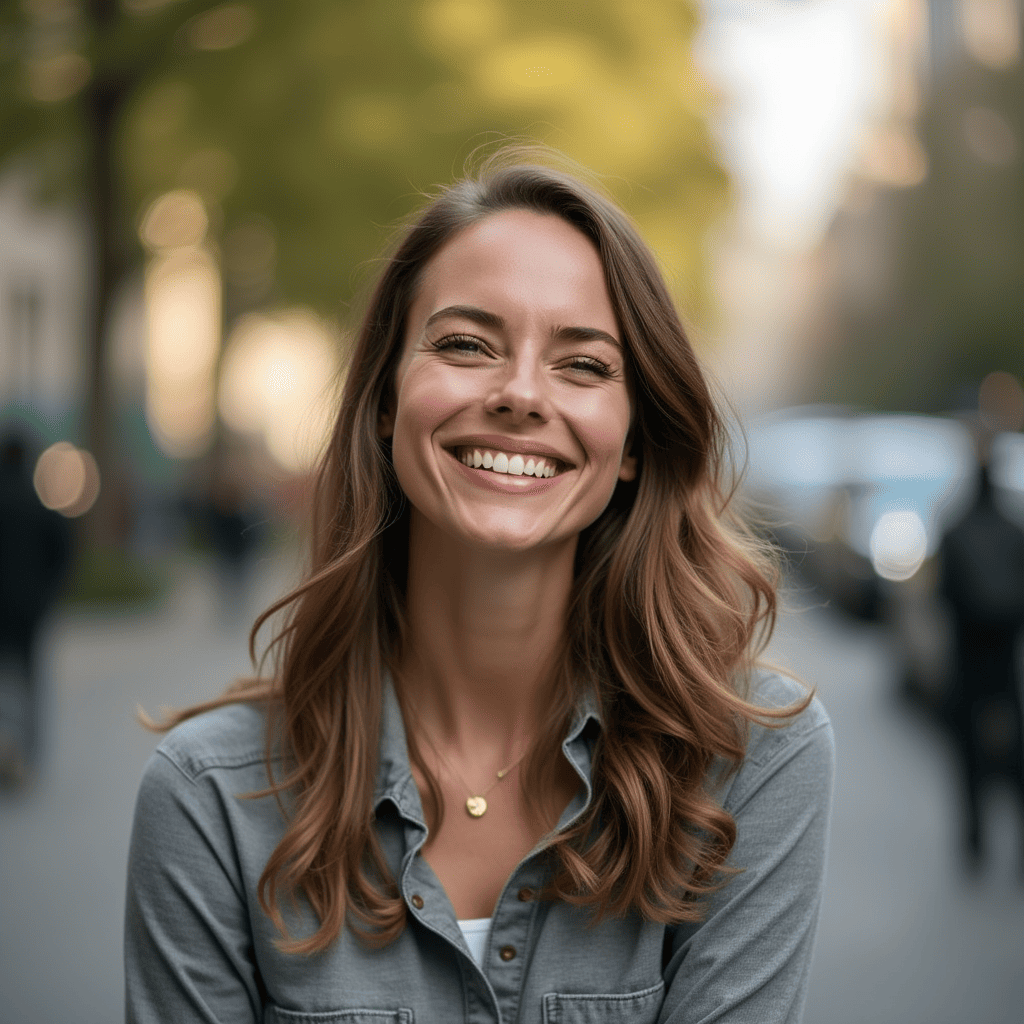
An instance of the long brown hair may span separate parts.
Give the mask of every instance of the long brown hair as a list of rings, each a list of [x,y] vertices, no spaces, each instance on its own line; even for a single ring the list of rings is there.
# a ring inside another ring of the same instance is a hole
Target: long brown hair
[[[278,901],[282,894],[303,892],[321,922],[315,934],[283,943],[289,951],[311,953],[328,947],[347,921],[371,944],[394,940],[405,925],[405,908],[373,831],[372,807],[385,676],[400,660],[409,520],[391,461],[390,443],[376,431],[401,352],[407,314],[425,265],[457,232],[500,210],[525,209],[560,217],[585,234],[598,248],[626,350],[636,412],[632,444],[639,465],[636,480],[619,484],[606,510],[579,538],[565,645],[557,680],[557,708],[521,774],[524,791],[549,771],[582,686],[593,688],[604,722],[593,760],[593,801],[575,826],[550,837],[551,882],[543,896],[593,908],[596,917],[633,910],[656,922],[699,920],[700,896],[721,883],[736,830],[732,817],[706,792],[707,775],[716,757],[734,767],[742,761],[748,722],[782,719],[799,709],[766,712],[745,700],[748,673],[774,625],[776,606],[774,566],[734,513],[723,422],[655,261],[629,219],[611,200],[576,176],[505,150],[436,195],[402,236],[372,292],[353,350],[333,435],[317,470],[312,502],[309,570],[303,583],[260,616],[251,636],[275,613],[287,614],[270,647],[276,669],[270,678],[240,684],[216,701],[178,713],[174,721],[232,700],[265,701],[274,735],[291,768],[271,789],[291,794],[287,828],[260,877],[260,903],[288,939]],[[430,781],[426,810],[436,823],[443,810],[439,790],[410,737],[410,754]]]

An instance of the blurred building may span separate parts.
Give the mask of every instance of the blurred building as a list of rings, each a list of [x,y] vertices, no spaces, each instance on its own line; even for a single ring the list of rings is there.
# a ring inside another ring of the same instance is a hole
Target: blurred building
[[[33,180],[26,170],[17,168],[0,178],[0,411],[0,417],[26,417],[45,439],[55,440],[67,430],[77,404],[82,373],[82,344],[87,288],[85,240],[80,223],[71,210],[38,205],[32,194]]]
[[[707,0],[709,65],[723,95],[723,146],[741,198],[737,215],[716,246],[722,318],[710,353],[713,365],[744,413],[820,401],[884,410],[940,412],[960,403],[956,392],[996,367],[1024,374],[1024,347],[1015,325],[1024,322],[1024,295],[1021,143],[1024,138],[1024,89],[1021,60],[1022,0],[877,0],[871,3],[741,5],[730,0]],[[749,184],[761,213],[742,210],[744,184],[757,175],[776,179],[773,190]]]
[[[1020,198],[1024,191],[1021,144],[1024,139],[1024,70],[1021,63],[1022,0],[906,0],[888,5],[888,86],[869,124],[849,176],[845,200],[814,259],[820,290],[801,321],[802,349],[808,356],[807,396],[876,409],[940,412],[971,404],[978,383],[994,368],[1024,376],[1024,273],[1019,256],[1024,240]]]
[[[713,242],[721,316],[705,349],[711,366],[742,413],[753,414],[807,400],[809,381],[806,322],[821,287],[821,266],[815,254],[842,204],[850,166],[856,161],[863,129],[875,115],[895,63],[886,2],[772,3],[750,4],[727,0],[704,0],[703,66],[720,93],[718,131],[723,157],[733,177],[736,202],[733,214]]]

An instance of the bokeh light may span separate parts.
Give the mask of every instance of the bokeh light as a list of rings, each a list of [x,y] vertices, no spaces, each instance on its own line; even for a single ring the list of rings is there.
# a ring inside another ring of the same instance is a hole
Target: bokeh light
[[[159,197],[147,209],[140,227],[140,238],[147,247],[155,251],[198,245],[205,236],[208,225],[208,217],[202,198],[193,191],[184,189],[170,192]]]
[[[998,70],[1010,67],[1020,56],[1020,26],[1018,13],[1012,0],[962,0],[961,7],[962,30],[966,47],[971,55],[988,67]]]
[[[859,169],[864,177],[879,184],[895,188],[908,188],[920,184],[927,177],[928,165],[927,155],[913,131],[903,127],[884,126],[873,129],[864,135],[860,155]]]
[[[203,51],[216,51],[230,49],[240,45],[252,35],[257,25],[256,14],[249,4],[234,3],[221,5],[196,16],[187,27],[188,40],[195,49]]]
[[[873,567],[881,578],[897,582],[910,579],[922,565],[926,556],[928,541],[925,526],[918,514],[911,510],[898,510],[885,513],[877,521],[870,535],[870,550]]]
[[[76,447],[70,443],[62,441],[49,446],[38,458],[33,475],[33,484],[43,505],[69,518],[84,515],[94,504],[100,492],[100,477],[97,465],[91,453]]]
[[[210,442],[215,418],[214,380],[221,333],[221,291],[219,270],[213,258],[201,248],[188,248],[153,258],[146,272],[145,290],[147,328],[146,347],[146,416],[154,438],[163,451],[174,457],[190,457],[200,454]]]
[[[242,319],[228,341],[222,363],[219,408],[225,422],[239,432],[261,437],[272,457],[287,471],[304,472],[313,465],[328,437],[333,418],[327,395],[338,368],[337,344],[326,324],[306,311],[298,310],[268,315],[251,315]]]
[[[1020,431],[1024,425],[1024,390],[1014,376],[1004,371],[993,371],[984,378],[979,389],[979,411],[984,424],[990,428],[999,431]]]
[[[70,50],[37,57],[28,62],[25,69],[27,90],[33,99],[45,103],[57,103],[72,97],[86,85],[92,75],[92,69],[88,60],[79,53]]]

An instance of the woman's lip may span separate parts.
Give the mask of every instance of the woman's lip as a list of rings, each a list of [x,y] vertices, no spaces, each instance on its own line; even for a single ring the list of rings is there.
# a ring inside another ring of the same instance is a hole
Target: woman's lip
[[[443,447],[451,453],[454,449],[462,447],[497,450],[510,454],[519,454],[525,456],[540,456],[549,458],[560,463],[570,469],[575,468],[575,463],[560,451],[541,442],[528,438],[520,438],[498,435],[481,434],[459,437],[444,442]]]

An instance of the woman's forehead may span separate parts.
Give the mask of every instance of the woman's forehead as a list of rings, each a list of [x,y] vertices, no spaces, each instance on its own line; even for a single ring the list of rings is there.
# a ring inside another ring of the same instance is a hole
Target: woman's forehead
[[[497,212],[460,230],[440,248],[424,266],[410,303],[412,318],[421,322],[448,306],[476,306],[499,314],[526,310],[569,318],[562,326],[593,327],[619,339],[619,323],[607,286],[605,271],[597,248],[584,233],[557,215],[519,209]]]

